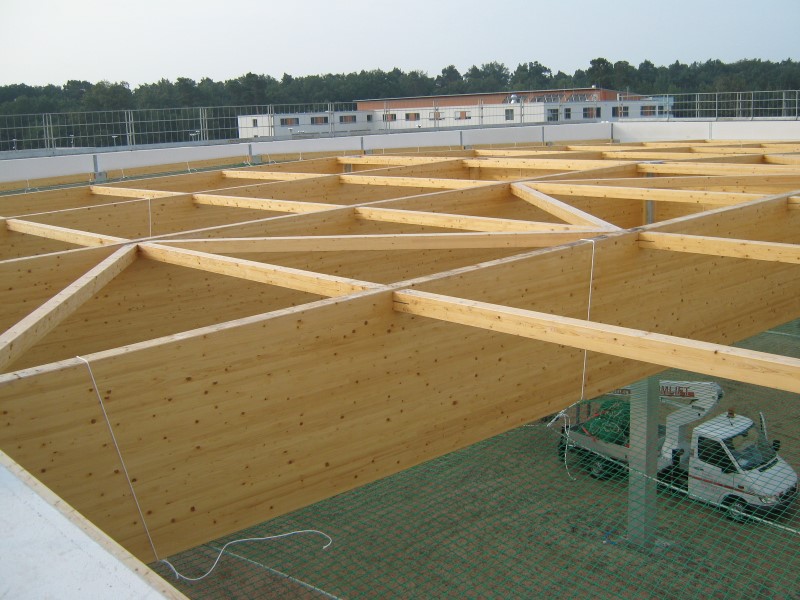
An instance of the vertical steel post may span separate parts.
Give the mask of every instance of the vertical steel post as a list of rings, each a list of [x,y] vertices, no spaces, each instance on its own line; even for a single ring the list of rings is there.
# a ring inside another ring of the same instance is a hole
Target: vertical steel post
[[[633,385],[630,403],[630,427],[628,513],[628,538],[631,544],[647,549],[652,548],[655,542],[657,526],[657,488],[656,481],[657,461],[659,381],[657,377],[651,377]]]

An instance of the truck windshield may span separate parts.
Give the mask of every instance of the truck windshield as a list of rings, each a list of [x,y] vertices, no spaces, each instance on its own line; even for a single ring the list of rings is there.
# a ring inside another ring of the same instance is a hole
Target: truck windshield
[[[751,425],[749,428],[740,434],[724,440],[725,444],[731,452],[732,456],[743,470],[751,470],[760,467],[769,462],[776,456],[776,452],[768,442],[760,430]]]

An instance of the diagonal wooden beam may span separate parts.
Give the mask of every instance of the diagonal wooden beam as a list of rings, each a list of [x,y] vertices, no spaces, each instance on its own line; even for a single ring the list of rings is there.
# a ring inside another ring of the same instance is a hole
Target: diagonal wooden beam
[[[640,248],[672,251],[730,257],[796,264],[800,264],[800,245],[703,236],[656,232],[639,232],[637,241]]]
[[[421,250],[436,249],[523,248],[535,248],[548,247],[575,242],[596,235],[601,235],[608,232],[604,229],[593,233],[581,232],[488,232],[448,233],[398,234],[272,237],[172,240],[160,240],[159,244],[216,253],[232,253],[350,251]]]
[[[197,193],[192,196],[194,202],[200,205],[241,208],[290,213],[306,213],[335,208],[341,208],[341,205],[299,201],[254,198]]]
[[[476,231],[506,231],[573,232],[594,233],[599,228],[584,226],[519,220],[440,213],[371,207],[355,207],[354,212],[356,218],[373,221],[378,221]]]
[[[137,254],[136,245],[126,245],[119,249],[9,329],[0,336],[0,372],[5,369],[79,308],[118,275],[134,262]]]
[[[510,187],[513,195],[571,224],[593,226],[599,229],[612,230],[619,230],[618,227],[601,219],[545,194],[523,183],[512,183]]]
[[[673,368],[678,368],[800,394],[800,359],[786,357],[672,336],[544,313],[412,290],[394,292],[394,307],[396,311],[538,340]]]
[[[670,189],[596,185],[583,185],[579,183],[566,184],[562,183],[548,183],[529,182],[529,186],[546,194],[550,194],[581,197],[645,200],[703,204],[728,205],[736,204],[763,197],[759,194]]]
[[[141,243],[139,246],[142,256],[160,262],[277,286],[329,297],[340,296],[380,287],[374,284],[341,277],[242,259],[215,255],[153,243]]]
[[[95,246],[112,245],[127,242],[127,239],[96,233],[92,233],[58,226],[17,219],[8,219],[4,222],[9,231],[31,235],[88,247]]]

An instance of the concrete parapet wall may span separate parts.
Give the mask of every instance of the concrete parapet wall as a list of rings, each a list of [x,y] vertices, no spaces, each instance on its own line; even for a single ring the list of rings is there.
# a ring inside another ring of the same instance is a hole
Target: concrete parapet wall
[[[111,152],[0,160],[0,183],[25,182],[41,179],[86,175],[86,181],[93,180],[96,174],[163,165],[194,164],[209,161],[245,162],[250,156],[314,153],[355,153],[419,147],[463,147],[494,144],[540,144],[588,140],[613,139],[621,142],[723,139],[780,140],[800,138],[800,121],[626,121],[551,125],[524,127],[505,127],[399,133],[378,135],[268,141],[217,145],[128,150]]]

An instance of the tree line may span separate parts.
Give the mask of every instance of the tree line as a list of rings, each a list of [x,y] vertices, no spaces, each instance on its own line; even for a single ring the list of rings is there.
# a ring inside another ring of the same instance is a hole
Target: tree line
[[[636,67],[625,61],[611,62],[604,58],[594,58],[587,69],[578,69],[571,75],[560,71],[556,72],[536,61],[519,64],[512,72],[505,64],[495,61],[471,67],[462,73],[453,65],[446,66],[436,77],[417,70],[406,72],[396,68],[389,71],[377,70],[296,77],[286,74],[279,80],[268,75],[249,73],[234,79],[218,82],[205,77],[198,82],[181,76],[174,82],[166,79],[132,88],[125,82],[96,82],[71,80],[63,85],[30,86],[25,84],[0,86],[0,115],[187,107],[346,102],[362,99],[544,89],[577,88],[595,86],[644,94],[662,94],[800,89],[800,62],[789,59],[779,62],[750,59],[727,64],[717,60],[687,64],[676,62],[667,66],[657,66],[647,59]]]

